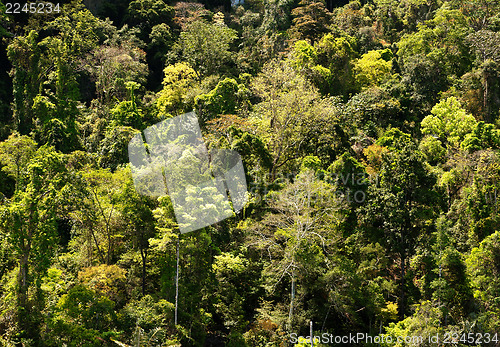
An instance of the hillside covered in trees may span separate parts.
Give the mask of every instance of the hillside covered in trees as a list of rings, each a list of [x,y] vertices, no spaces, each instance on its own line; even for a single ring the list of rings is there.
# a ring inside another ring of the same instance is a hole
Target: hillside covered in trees
[[[441,346],[446,335],[455,346],[500,346],[500,174],[500,3],[496,0],[351,0],[267,0],[180,2],[169,0],[63,1],[35,14],[21,2],[19,13],[13,13],[13,4],[2,1],[0,11],[0,346],[288,346],[296,342],[291,336],[308,336],[312,320],[314,335],[341,336],[360,333],[394,338],[422,336],[423,340],[377,344],[388,346]],[[143,196],[135,188],[129,162],[128,143],[136,134],[157,123],[192,111],[196,112],[207,147],[238,151],[244,164],[248,194],[244,208],[221,222],[181,235],[170,196]],[[339,344],[317,340],[315,346]],[[365,340],[344,345],[371,345]],[[439,334],[441,344],[428,340]]]

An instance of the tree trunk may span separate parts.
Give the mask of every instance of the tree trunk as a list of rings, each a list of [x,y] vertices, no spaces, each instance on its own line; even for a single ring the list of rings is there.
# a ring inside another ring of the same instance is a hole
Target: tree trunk
[[[289,307],[288,328],[290,332],[292,328],[293,318],[294,301],[295,295],[295,279],[293,271],[292,272],[291,292],[290,309]]]
[[[103,265],[105,262],[104,256],[102,253],[99,243],[93,230],[93,225],[91,224],[90,228],[90,232],[92,236],[97,249],[98,256],[102,263]]]
[[[405,233],[408,231],[405,227],[401,232],[401,240],[400,263],[400,274],[401,278],[400,283],[400,295],[399,316],[400,320],[404,320],[405,310],[405,264],[406,256]],[[406,217],[406,223],[408,220]]]
[[[176,249],[176,269],[175,286],[176,290],[175,297],[175,307],[174,324],[177,325],[178,321],[178,299],[179,279],[179,240],[180,236],[179,234],[177,238]]]
[[[493,61],[489,60],[484,63],[482,68],[483,88],[483,110],[484,114],[483,118],[485,122],[494,122],[494,116],[498,116],[498,110],[500,102],[498,95],[499,95],[498,82],[498,64]]]
[[[32,312],[30,308],[28,296],[29,280],[29,257],[31,245],[31,241],[28,241],[26,246],[22,247],[22,253],[19,260],[19,269],[18,282],[17,297],[18,327],[20,331],[20,336],[33,339],[34,341],[38,340],[38,328],[33,322]]]
[[[483,71],[484,90],[483,95],[483,106],[484,114],[483,118],[486,123],[487,123],[491,122],[490,111],[490,97],[490,93],[489,89],[490,85],[489,78],[490,80],[489,71],[485,68]]]
[[[403,249],[401,253],[401,257],[400,270],[401,274],[400,289],[400,308],[399,312],[400,320],[404,319],[405,313],[405,283],[405,263],[406,253],[404,249]]]
[[[28,310],[27,304],[28,282],[28,263],[29,253],[27,250],[23,250],[23,253],[20,258],[19,263],[18,288],[18,295],[19,323],[20,327],[22,327],[29,315]]]
[[[141,245],[140,251],[142,262],[142,296],[146,295],[145,294],[146,278],[146,271],[147,253],[147,249],[142,248],[142,246]]]

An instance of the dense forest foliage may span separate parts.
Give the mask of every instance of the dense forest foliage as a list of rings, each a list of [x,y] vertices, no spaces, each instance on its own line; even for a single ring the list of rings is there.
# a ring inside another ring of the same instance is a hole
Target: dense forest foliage
[[[424,341],[389,343],[385,346],[430,346],[430,336],[450,334],[455,345],[500,346],[500,222],[498,192],[500,185],[500,3],[496,0],[326,0],[205,0],[197,3],[168,0],[118,0],[114,1],[61,1],[58,12],[8,14],[5,0],[0,7],[0,346],[291,346],[291,334],[308,336],[312,320],[314,335],[422,336]],[[169,196],[149,197],[136,192],[128,160],[128,143],[134,136],[155,123],[195,110],[208,148],[235,149],[243,158],[249,198],[243,210],[216,224],[181,235]]]

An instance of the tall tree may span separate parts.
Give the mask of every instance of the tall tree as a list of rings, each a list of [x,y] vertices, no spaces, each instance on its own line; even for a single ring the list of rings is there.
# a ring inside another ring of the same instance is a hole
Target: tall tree
[[[127,226],[129,229],[132,246],[139,251],[142,264],[142,282],[141,284],[143,297],[146,293],[146,285],[147,265],[149,250],[149,238],[154,237],[154,220],[152,210],[154,207],[154,200],[145,196],[139,195],[135,189],[132,180],[127,180],[122,192],[118,195],[117,200],[120,202],[119,207],[121,213],[127,221]],[[128,169],[122,173],[129,176]]]
[[[500,234],[497,230],[495,233],[489,236],[481,242],[479,246],[472,249],[471,253],[466,260],[468,273],[471,275],[471,283],[474,290],[474,297],[480,304],[480,321],[483,321],[482,330],[492,334],[496,333],[500,327],[499,310],[497,303],[499,299],[500,287],[499,275],[500,261],[498,255],[500,251]]]
[[[298,305],[297,290],[298,283],[306,286],[308,273],[313,263],[322,261],[326,255],[328,245],[335,245],[339,240],[337,230],[343,217],[340,212],[341,202],[335,194],[333,186],[316,178],[313,170],[305,168],[296,178],[295,182],[287,184],[283,190],[270,193],[268,197],[270,210],[254,227],[256,231],[256,235],[250,238],[252,244],[270,256],[270,261],[264,270],[266,277],[271,281],[268,285],[272,294],[282,282],[290,284],[290,295],[287,318],[285,323],[287,330],[291,331],[297,326],[295,318]]]
[[[8,56],[13,66],[11,73],[13,77],[13,94],[14,98],[13,109],[13,113],[15,124],[15,128],[22,134],[29,134],[33,126],[33,121],[30,116],[30,111],[32,107],[34,98],[40,91],[44,78],[43,74],[45,69],[41,65],[42,54],[38,43],[38,34],[34,31],[32,31],[25,36],[21,36],[14,39],[8,47]]]
[[[39,343],[40,325],[40,313],[43,308],[43,297],[40,290],[41,282],[51,264],[53,255],[57,245],[57,230],[56,217],[58,209],[65,203],[65,195],[69,192],[68,175],[61,155],[45,145],[36,151],[21,173],[25,178],[19,185],[13,197],[6,202],[1,209],[1,228],[8,234],[19,264],[19,270],[16,285],[17,312],[16,316],[20,338],[30,338]],[[35,289],[30,295],[30,288]]]
[[[30,138],[24,135],[19,135],[18,133],[14,133],[9,136],[9,138],[0,144],[0,161],[4,166],[2,169],[8,173],[15,181],[16,185],[16,190],[24,188],[26,176],[24,174],[30,161],[33,157],[36,151],[37,144]]]
[[[331,13],[326,8],[324,3],[320,1],[306,0],[301,0],[298,7],[294,8],[292,11],[293,21],[293,25],[290,30],[294,33],[301,39],[306,39],[313,43],[319,39],[324,33],[328,32],[328,27],[330,23]]]
[[[256,122],[259,126],[259,135],[268,142],[268,147],[273,157],[273,162],[270,170],[271,182],[275,179],[279,171],[285,168],[297,169],[298,164],[293,161],[306,152],[332,160],[335,155],[335,151],[343,146],[343,133],[338,120],[338,106],[333,99],[322,99],[316,88],[310,85],[302,75],[296,72],[289,62],[272,61],[266,65],[262,72],[253,81],[252,87],[255,93],[261,98],[261,102],[256,105]],[[339,138],[329,137],[333,134],[337,134]]]
[[[408,264],[408,259],[414,252],[417,239],[422,235],[429,232],[426,221],[433,218],[437,195],[431,190],[435,182],[435,177],[426,171],[421,154],[411,142],[402,146],[401,151],[397,150],[383,156],[384,160],[380,174],[380,185],[371,185],[368,189],[367,203],[361,208],[361,222],[366,228],[366,232],[373,237],[373,241],[379,241],[383,239],[390,253],[398,257],[400,290],[399,297],[399,315],[402,320],[408,311],[407,300],[408,285],[406,272]]]
[[[500,8],[498,2],[494,0],[475,0],[464,2],[458,0],[454,0],[450,3],[459,8],[466,16],[471,27],[476,31],[488,28],[494,22],[494,18]]]
[[[232,43],[237,37],[236,31],[227,27],[225,24],[209,23],[200,20],[192,23],[188,24],[186,30],[181,33],[176,48],[181,54],[183,60],[188,62],[200,76],[208,76],[219,72],[218,70],[230,63],[231,59],[230,48]]]

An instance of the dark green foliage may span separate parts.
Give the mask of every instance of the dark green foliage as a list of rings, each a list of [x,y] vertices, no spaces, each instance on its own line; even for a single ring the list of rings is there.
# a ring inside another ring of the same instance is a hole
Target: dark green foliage
[[[250,91],[242,84],[238,84],[235,79],[226,78],[218,83],[216,87],[211,91],[209,93],[200,95],[195,98],[195,107],[198,113],[202,125],[216,117],[223,114],[233,114],[246,106]]]
[[[499,266],[499,232],[497,231],[482,241],[480,245],[472,250],[467,262],[475,298],[481,305],[479,321],[481,322],[483,331],[495,331],[499,328],[498,309],[499,291],[500,289],[498,280]]]
[[[326,8],[324,3],[319,1],[315,2],[308,0],[302,0],[297,7],[292,10],[292,15],[294,18],[292,22],[293,24],[291,30],[296,32],[298,37],[302,39],[307,39],[314,43],[324,33],[328,32],[328,27],[331,14]]]
[[[376,144],[393,149],[399,150],[411,144],[411,136],[408,134],[403,132],[398,128],[391,128],[384,133],[376,142]]]
[[[296,41],[294,51],[295,59],[294,63],[297,68],[301,70],[323,94],[340,95],[347,97],[353,92],[358,90],[354,83],[353,66],[354,60],[357,55],[355,38],[348,36],[344,36],[336,37],[329,32],[313,45],[305,41]]]
[[[415,249],[419,235],[424,235],[429,232],[428,220],[432,220],[434,211],[432,207],[439,203],[437,194],[432,189],[436,178],[425,169],[421,155],[412,143],[399,142],[399,150],[383,157],[384,161],[380,175],[380,185],[370,185],[368,192],[368,202],[363,208],[364,214],[362,220],[370,236],[374,241],[381,237],[384,239],[384,244],[390,253],[398,254],[400,276],[399,313],[402,318],[407,311],[408,296],[407,292],[411,289],[411,283],[407,283],[407,258],[411,257]],[[393,133],[398,134],[400,139],[404,139],[404,134],[394,129]]]
[[[33,120],[27,115],[33,104],[34,98],[38,93],[41,86],[38,78],[39,72],[40,50],[36,41],[38,37],[35,31],[31,31],[26,37],[17,38],[9,47],[8,52],[9,60],[14,64],[13,68],[16,69],[13,76],[13,85],[14,105],[13,112],[16,128],[23,134],[29,133],[33,125]]]
[[[470,134],[466,135],[465,139],[462,141],[461,146],[464,149],[470,151],[476,151],[482,149],[495,149],[499,148],[500,144],[500,131],[494,127],[494,125],[489,123],[485,123],[482,121],[477,123],[474,130]]]
[[[181,61],[187,61],[196,71],[199,75],[208,76],[219,72],[219,69],[225,70],[227,64],[231,64],[232,56],[229,52],[231,45],[237,36],[235,30],[226,27],[224,23],[209,23],[199,20],[191,23],[187,26],[186,30],[181,33],[175,49],[180,53]]]
[[[163,23],[171,23],[175,13],[174,8],[162,0],[136,0],[129,3],[129,4],[127,21],[132,25],[145,27],[149,26],[150,28]]]
[[[138,131],[130,127],[122,126],[117,126],[108,130],[105,137],[101,142],[99,153],[99,158],[98,162],[101,167],[106,168],[116,169],[118,165],[127,163],[128,159],[128,151],[127,147],[129,142]]]
[[[67,294],[63,295],[57,304],[57,310],[49,323],[50,332],[53,336],[54,342],[68,344],[73,346],[84,345],[90,346],[111,345],[110,337],[115,335],[109,331],[116,319],[116,314],[114,310],[114,303],[109,299],[82,285],[78,285],[70,289]],[[52,345],[51,340],[48,344]]]
[[[173,341],[168,336],[172,333],[174,329],[173,325],[167,323],[172,321],[173,312],[174,308],[173,304],[163,299],[159,300],[155,300],[151,295],[146,295],[139,300],[129,302],[121,312],[122,327],[126,330],[128,334],[132,335],[135,341],[139,341],[152,344],[159,345],[163,343]]]
[[[354,158],[348,153],[343,153],[328,169],[328,173],[333,176],[331,177],[332,183],[338,186],[343,186],[354,192],[359,186],[367,185],[366,176],[365,167]]]
[[[353,120],[357,126],[367,132],[370,136],[374,137],[378,134],[373,133],[374,129],[370,129],[369,124],[375,124],[379,127],[384,128],[391,125],[398,126],[402,121],[402,109],[400,101],[392,96],[387,90],[379,87],[372,87],[357,94],[352,97],[347,104],[346,112],[346,116]]]

